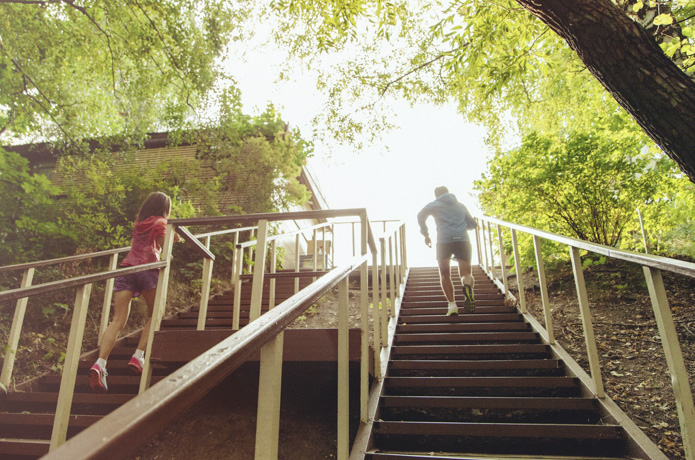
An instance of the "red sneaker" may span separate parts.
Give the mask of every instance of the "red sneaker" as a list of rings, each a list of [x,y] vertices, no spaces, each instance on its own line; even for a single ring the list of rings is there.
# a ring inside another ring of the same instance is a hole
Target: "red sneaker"
[[[133,355],[128,363],[128,366],[133,372],[137,374],[141,374],[144,363],[144,359],[141,359]]]
[[[108,387],[107,383],[106,378],[108,374],[105,368],[102,368],[99,364],[95,363],[90,369],[89,374],[90,387],[93,392],[104,393],[108,392]]]

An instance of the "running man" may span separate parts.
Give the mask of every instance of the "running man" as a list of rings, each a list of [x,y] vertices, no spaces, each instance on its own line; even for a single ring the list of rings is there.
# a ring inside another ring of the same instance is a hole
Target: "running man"
[[[448,302],[447,316],[458,315],[458,307],[455,301],[454,287],[450,275],[450,261],[452,257],[458,262],[460,281],[463,287],[464,297],[464,310],[468,313],[474,312],[475,306],[473,291],[474,280],[471,266],[472,246],[467,231],[476,228],[476,222],[464,205],[458,202],[454,194],[450,193],[445,185],[434,189],[436,199],[425,206],[417,215],[421,233],[425,239],[425,244],[431,248],[431,242],[426,223],[428,217],[433,216],[436,224],[437,234],[436,256],[438,263],[441,285]]]

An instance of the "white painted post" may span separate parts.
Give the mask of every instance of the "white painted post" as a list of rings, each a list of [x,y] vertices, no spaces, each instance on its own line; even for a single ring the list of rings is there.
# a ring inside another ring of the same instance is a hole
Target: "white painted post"
[[[348,460],[349,454],[349,341],[348,318],[348,284],[349,278],[345,277],[339,284],[338,334],[338,401],[337,460]]]
[[[493,279],[497,278],[496,277],[494,270],[495,263],[494,252],[493,241],[491,227],[491,223],[487,221],[488,245],[489,243],[490,259],[491,264],[490,267],[490,274]]]
[[[243,264],[243,248],[237,247],[235,250],[237,254],[235,260],[236,269],[235,272],[234,293],[233,316],[233,324],[232,328],[235,330],[239,330],[240,326],[240,307],[242,286],[242,282],[240,277]]]
[[[605,396],[600,364],[596,342],[594,335],[591,315],[586,287],[580,255],[577,248],[571,246],[569,247],[574,276],[583,327],[588,359],[592,378],[594,383],[594,393],[599,398],[604,398]]]
[[[515,265],[515,270],[517,275],[517,279],[518,293],[520,305],[521,313],[526,313],[527,309],[523,279],[521,261],[518,248],[518,243],[515,229],[511,229],[512,237],[512,243],[514,255]]]
[[[353,222],[352,224],[351,222],[352,234],[352,245],[353,257],[356,256],[356,247],[355,228],[355,222]]]
[[[639,209],[637,209],[638,216],[644,245],[646,254],[649,254],[649,249],[647,237],[642,217],[641,213]]]
[[[173,247],[175,233],[175,229],[172,224],[168,224],[165,232],[165,236],[161,254],[161,260],[166,261],[167,265],[163,268],[159,269],[158,281],[152,315],[151,325],[149,330],[144,363],[139,388],[139,394],[142,394],[150,385],[152,372],[150,360],[152,348],[155,332],[160,330],[161,320],[165,313],[169,276],[171,265],[171,255]]]
[[[395,281],[394,266],[393,251],[392,236],[388,238],[389,262],[389,282],[390,294],[391,306],[390,313],[392,317],[395,317],[395,306],[396,296]]]
[[[542,256],[541,243],[539,236],[534,235],[533,237],[539,280],[543,310],[544,311],[545,325],[547,332],[547,340],[549,344],[554,344],[555,342],[551,312],[548,295],[546,278]]]
[[[249,323],[260,317],[261,313],[262,298],[265,267],[265,261],[267,253],[267,238],[268,220],[259,220],[257,228],[257,240],[253,274],[251,299],[250,304]]]
[[[238,259],[239,255],[238,254],[237,247],[239,243],[239,233],[238,231],[234,233],[234,240],[232,252],[232,267],[231,282],[232,286],[236,286],[237,277],[239,275],[237,266],[241,267],[238,263]]]
[[[368,278],[369,274],[368,269],[368,263],[365,259],[360,267],[360,336],[361,353],[360,368],[360,420],[365,423],[368,419],[369,379],[369,319]],[[361,218],[361,254],[366,257],[368,250],[367,241],[368,227],[368,223],[364,214]]]
[[[250,246],[249,249],[249,260],[254,260],[254,251],[253,246]],[[255,231],[253,228],[250,233],[250,240],[254,240],[253,239],[255,235]]]
[[[88,284],[79,287],[77,290],[66,354],[60,385],[49,450],[53,450],[63,444],[66,439],[78,367],[89,301],[92,285]]]
[[[300,240],[301,234],[298,233],[296,236],[295,249],[295,272],[298,273],[300,272]],[[299,277],[295,277],[294,282],[294,293],[296,294],[299,290],[300,285],[300,281]]]
[[[394,246],[393,255],[394,256],[392,264],[394,272],[394,280],[395,298],[400,298],[400,287],[401,281],[400,262],[400,258],[399,254],[400,250],[398,242],[398,232],[395,232],[392,237]]]
[[[259,382],[255,452],[255,460],[278,460],[278,454],[280,415],[284,331],[266,343],[261,349],[259,377]]]
[[[270,264],[269,271],[272,274],[276,273],[277,255],[277,247],[276,240],[274,238],[271,242]],[[274,277],[269,280],[269,310],[274,308],[275,304],[276,296],[276,280]]]
[[[479,265],[483,266],[484,262],[482,256],[481,248],[480,233],[479,235],[480,220],[477,218],[475,218],[476,224],[475,231],[476,245],[478,260]]]
[[[387,293],[386,262],[386,245],[385,240],[382,236],[380,239],[381,267],[381,280],[380,284],[381,300],[382,326],[382,334],[385,342],[385,344],[388,336],[388,332],[387,305]]]
[[[277,460],[278,456],[282,373],[284,333],[283,331],[261,348],[259,380],[255,456],[255,460]],[[276,240],[272,240],[271,249],[270,272],[275,274],[276,254]],[[270,287],[269,310],[275,307],[275,279],[271,277]],[[259,240],[262,234],[261,225],[259,221]],[[260,247],[256,252],[258,256],[261,252]],[[257,273],[254,272],[254,280]]]
[[[312,232],[312,242],[313,258],[312,263],[313,261],[313,271],[317,271],[318,263],[318,255],[317,236],[317,232],[315,228]],[[311,282],[315,282],[317,278],[313,277]]]
[[[22,329],[28,301],[28,297],[17,299],[14,316],[9,336],[5,354],[4,362],[0,376],[0,382],[5,388],[9,388],[15,360]],[[26,288],[31,286],[35,270],[34,268],[29,268],[24,271],[20,288]]]
[[[407,259],[407,254],[406,233],[406,229],[405,224],[403,224],[402,229],[402,241],[403,255],[402,259],[403,265],[403,272],[404,282],[405,280],[405,275],[408,268]]]
[[[501,270],[503,282],[505,297],[509,292],[506,265],[506,256],[504,248],[501,226],[497,223],[497,232],[500,255]]]
[[[213,265],[213,260],[207,257],[205,257],[203,261],[202,276],[201,297],[199,307],[199,312],[197,324],[197,330],[204,330],[206,322],[212,275]],[[205,245],[208,250],[210,247],[210,236],[207,236],[205,240]]]
[[[488,260],[488,256],[487,245],[485,235],[485,221],[481,219],[481,222],[482,228],[475,230],[479,231],[480,235],[482,236],[481,241],[482,247],[484,254],[484,262],[485,272],[490,273],[489,263]]]
[[[381,317],[382,319],[379,298],[379,279],[378,258],[376,253],[372,253],[372,288],[373,320],[374,338],[373,342],[374,350],[374,358],[375,378],[381,378],[381,360],[380,360],[382,344]]]
[[[695,457],[695,409],[687,371],[684,362],[674,323],[660,270],[644,266],[643,268],[649,291],[655,316],[671,377],[672,388],[674,392],[686,459],[691,460]]]
[[[110,311],[115,279],[110,277],[105,283],[104,302],[103,300],[102,310],[98,340],[98,345],[101,345],[101,342],[103,334],[108,325],[110,317]],[[117,269],[118,254],[117,253],[110,256],[108,271],[113,271]]]

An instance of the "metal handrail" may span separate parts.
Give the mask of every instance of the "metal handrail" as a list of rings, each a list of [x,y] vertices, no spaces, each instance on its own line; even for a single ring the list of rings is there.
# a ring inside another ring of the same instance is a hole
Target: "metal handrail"
[[[106,280],[125,275],[150,270],[163,268],[168,264],[165,260],[151,263],[117,269],[116,270],[87,275],[61,280],[34,285],[27,287],[8,290],[0,292],[0,302],[5,301],[10,301],[47,293]]]
[[[97,257],[111,255],[128,251],[132,248],[130,246],[114,249],[101,251],[90,253],[45,260],[4,266],[0,266],[0,273],[21,270],[25,270],[31,268],[35,268],[57,264],[77,261],[89,259]]]
[[[640,253],[633,251],[618,249],[610,246],[593,243],[566,236],[556,234],[490,217],[484,216],[483,220],[517,230],[549,240],[592,252],[609,257],[657,269],[664,270],[692,277],[695,277],[695,263],[688,262],[650,254]]]
[[[594,333],[580,253],[580,249],[642,266],[666,359],[669,369],[676,402],[686,458],[695,459],[695,407],[681,348],[669,304],[661,272],[663,270],[695,278],[695,264],[669,258],[623,250],[552,233],[490,217],[481,217],[482,229],[476,231],[479,257],[484,250],[485,262],[484,269],[495,283],[504,290],[504,294],[513,298],[508,288],[506,266],[506,254],[503,238],[502,227],[510,228],[519,296],[520,311],[539,331],[547,343],[560,354],[565,353],[555,342],[549,298],[541,247],[541,238],[568,245],[573,271],[590,372],[587,374],[577,366],[577,374],[586,375],[588,385],[599,400],[606,400],[597,346]],[[532,235],[540,287],[541,301],[545,325],[540,324],[527,310],[523,284],[516,231],[521,231]],[[641,446],[650,444],[646,437],[617,407],[606,402],[607,409],[622,419],[621,423],[632,427],[634,438]],[[497,229],[502,284],[495,277],[495,255],[491,224],[495,224]],[[484,237],[486,223],[488,236]]]
[[[350,273],[368,260],[368,255],[355,257],[351,262],[332,270],[304,289],[234,334],[151,387],[137,399],[131,400],[113,412],[44,457],[46,460],[70,458],[74,460],[95,458],[123,458],[135,452],[140,445],[148,440],[165,426],[168,421],[189,407],[223,380],[274,337],[285,329],[311,305],[340,282],[347,279]]]

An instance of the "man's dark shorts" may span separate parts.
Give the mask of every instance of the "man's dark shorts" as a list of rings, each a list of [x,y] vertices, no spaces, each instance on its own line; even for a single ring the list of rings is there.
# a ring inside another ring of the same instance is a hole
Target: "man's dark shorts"
[[[133,297],[139,297],[142,291],[152,289],[156,289],[158,283],[159,269],[154,269],[142,272],[132,273],[115,278],[114,287],[114,292],[119,291],[129,291],[133,292]]]
[[[470,241],[457,241],[459,242],[441,243],[437,243],[436,248],[437,260],[445,260],[453,258],[458,261],[464,261],[470,263],[472,255],[472,247]]]

